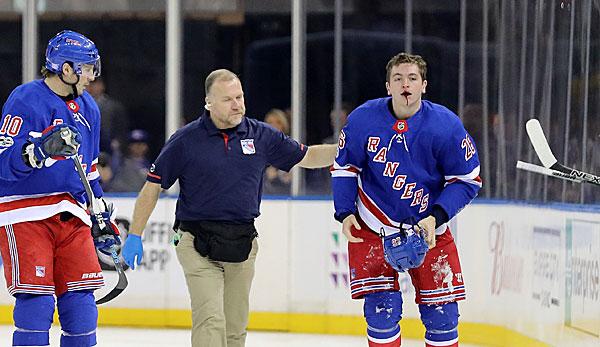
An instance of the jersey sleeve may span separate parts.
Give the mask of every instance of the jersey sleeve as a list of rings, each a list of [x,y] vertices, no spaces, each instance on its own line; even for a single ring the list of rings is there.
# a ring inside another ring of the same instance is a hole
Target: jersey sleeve
[[[349,215],[357,212],[356,203],[358,193],[358,177],[365,164],[367,156],[365,150],[365,143],[362,135],[361,128],[357,121],[356,117],[349,117],[348,123],[341,131],[338,144],[337,154],[331,170],[332,180],[332,187],[335,211],[334,218],[340,222]]]
[[[34,169],[26,165],[22,157],[23,147],[29,137],[30,131],[41,132],[52,124],[45,124],[47,120],[37,114],[27,101],[15,96],[14,93],[9,97],[2,110],[2,116],[0,119],[0,163],[0,179],[8,181],[18,181],[28,176]]]
[[[291,168],[302,160],[306,154],[308,147],[287,136],[283,133],[275,129],[268,125],[265,125],[265,136],[269,136],[270,139],[267,152],[267,162],[271,165],[281,170],[288,172]]]
[[[435,204],[441,206],[447,214],[450,219],[460,212],[467,204],[471,202],[481,188],[482,184],[479,174],[480,170],[480,164],[477,151],[473,139],[464,128],[461,123],[457,121],[445,142],[441,144],[438,153],[438,161],[444,176],[445,182],[444,187],[440,195]]]
[[[186,162],[184,158],[188,157],[185,153],[185,148],[181,141],[181,134],[176,133],[167,141],[156,160],[150,167],[146,180],[153,183],[160,184],[163,189],[168,189],[175,183],[182,173]]]

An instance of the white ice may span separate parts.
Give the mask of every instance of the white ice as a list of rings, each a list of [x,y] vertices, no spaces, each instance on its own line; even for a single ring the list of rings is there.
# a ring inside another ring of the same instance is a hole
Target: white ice
[[[183,329],[150,329],[99,327],[97,347],[178,347],[190,346],[190,331]],[[281,346],[290,347],[367,347],[366,337],[354,336],[284,333],[278,332],[264,332],[250,331],[247,338],[246,347],[277,347]],[[11,346],[13,326],[0,325],[0,346]],[[60,327],[53,326],[51,330],[51,346],[59,346],[60,332]],[[423,347],[425,342],[413,340],[402,340],[402,347]],[[461,347],[477,347],[473,345],[461,344]]]

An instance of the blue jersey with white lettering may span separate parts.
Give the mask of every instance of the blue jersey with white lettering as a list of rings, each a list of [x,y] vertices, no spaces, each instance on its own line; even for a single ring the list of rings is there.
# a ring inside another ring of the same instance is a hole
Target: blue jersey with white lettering
[[[422,101],[418,112],[406,120],[398,120],[391,111],[391,97],[368,101],[352,112],[345,127],[341,131],[337,155],[332,170],[332,185],[336,217],[356,212],[371,230],[392,229],[410,218],[419,220],[428,216],[434,205],[439,205],[451,219],[476,196],[481,186],[479,175],[480,164],[473,140],[464,128],[459,118],[445,107],[428,101]],[[447,227],[444,223],[436,229],[437,234],[443,233]]]
[[[79,204],[85,203],[87,199],[83,186],[72,160],[59,160],[47,159],[41,169],[35,169],[26,165],[22,157],[23,147],[29,137],[37,135],[50,126],[62,123],[76,127],[82,135],[82,141],[78,153],[96,197],[103,195],[96,166],[99,149],[100,113],[97,105],[91,96],[86,92],[73,100],[65,101],[51,90],[42,80],[36,80],[17,87],[10,95],[3,107],[0,122],[0,195],[0,226],[24,221],[45,219],[59,212],[68,211],[85,220],[89,220]]]

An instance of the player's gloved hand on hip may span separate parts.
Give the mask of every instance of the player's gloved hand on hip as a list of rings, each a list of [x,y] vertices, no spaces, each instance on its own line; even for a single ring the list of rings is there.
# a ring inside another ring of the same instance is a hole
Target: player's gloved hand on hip
[[[66,124],[58,124],[49,127],[42,131],[41,136],[38,137],[30,136],[24,148],[23,157],[26,163],[30,166],[36,168],[42,168],[44,162],[48,157],[57,160],[62,160],[77,154],[81,141],[81,135],[77,128]]]
[[[134,270],[136,265],[140,265],[142,261],[143,257],[143,247],[141,237],[140,235],[133,234],[129,234],[126,239],[124,245],[122,249],[122,254],[123,258],[129,267]]]

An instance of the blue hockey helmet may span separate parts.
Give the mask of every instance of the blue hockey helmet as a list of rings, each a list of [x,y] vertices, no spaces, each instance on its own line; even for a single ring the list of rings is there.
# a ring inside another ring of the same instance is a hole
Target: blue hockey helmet
[[[429,249],[428,245],[423,237],[421,229],[418,225],[403,223],[398,232],[388,235],[382,235],[384,254],[386,262],[393,267],[396,271],[403,272],[409,269],[418,267],[423,264],[426,254]]]
[[[45,65],[46,69],[58,75],[62,75],[62,67],[64,63],[70,63],[77,75],[81,76],[83,74],[82,67],[87,64],[93,65],[93,78],[99,77],[101,72],[101,65],[100,56],[94,42],[83,35],[73,31],[68,30],[64,30],[52,38],[49,42],[46,51],[46,61]]]

